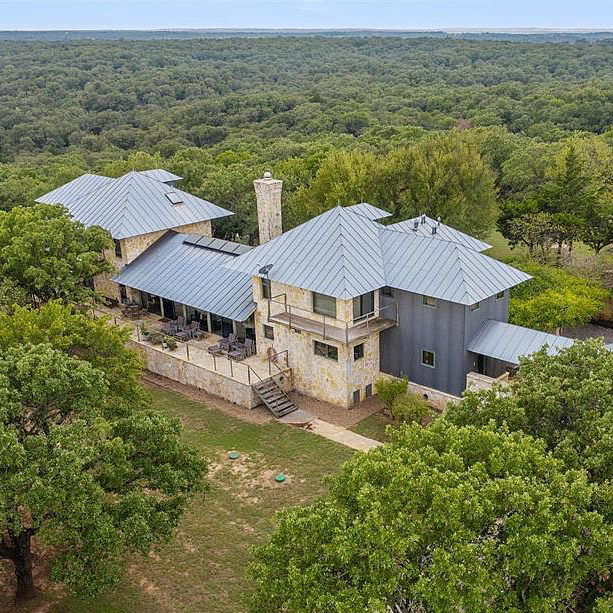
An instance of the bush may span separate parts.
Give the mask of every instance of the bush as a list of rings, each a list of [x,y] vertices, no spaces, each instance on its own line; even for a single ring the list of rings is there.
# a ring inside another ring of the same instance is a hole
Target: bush
[[[165,343],[167,347],[170,351],[173,351],[177,349],[178,345],[176,339],[172,337],[168,336],[165,339]]]
[[[391,408],[391,412],[394,419],[402,422],[409,423],[415,422],[420,423],[424,418],[430,414],[430,405],[423,397],[416,393],[410,392],[398,396],[394,401]]]
[[[377,394],[387,409],[391,411],[396,400],[401,396],[406,394],[408,386],[408,379],[404,378],[399,379],[380,379],[375,382],[375,389]]]
[[[163,342],[164,338],[164,335],[160,332],[152,332],[148,334],[147,339],[151,344],[155,345],[159,345]]]

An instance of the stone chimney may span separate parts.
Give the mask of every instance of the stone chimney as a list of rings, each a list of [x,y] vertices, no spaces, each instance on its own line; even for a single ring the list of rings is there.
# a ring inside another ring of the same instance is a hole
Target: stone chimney
[[[281,200],[282,190],[282,181],[273,179],[271,172],[266,172],[262,179],[258,179],[254,181],[257,203],[257,208],[259,232],[259,244],[262,244],[282,234]]]

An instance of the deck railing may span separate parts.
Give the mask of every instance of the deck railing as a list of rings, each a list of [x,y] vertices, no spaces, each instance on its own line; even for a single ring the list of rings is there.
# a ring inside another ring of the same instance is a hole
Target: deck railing
[[[287,322],[290,329],[292,329],[298,318],[302,317],[322,326],[321,333],[324,339],[340,340],[330,334],[333,330],[338,331],[343,335],[347,344],[350,339],[350,331],[364,326],[368,335],[373,321],[382,319],[399,323],[399,311],[397,302],[391,303],[360,316],[348,322],[303,308],[288,304],[287,295],[283,293],[271,297],[267,302],[267,316],[269,323],[271,318],[283,313],[287,315]],[[272,308],[274,304],[282,305],[283,310],[272,314]],[[391,313],[391,317],[384,316]]]

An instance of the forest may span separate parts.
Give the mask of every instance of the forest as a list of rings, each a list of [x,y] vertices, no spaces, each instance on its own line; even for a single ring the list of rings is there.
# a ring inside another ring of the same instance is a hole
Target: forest
[[[0,211],[30,204],[39,195],[88,171],[116,177],[131,169],[163,167],[184,177],[182,188],[237,213],[216,225],[217,235],[254,244],[258,240],[252,180],[268,169],[284,181],[284,225],[287,229],[335,205],[367,201],[391,210],[395,220],[425,212],[476,236],[503,240],[505,257],[527,255],[536,264],[575,264],[571,271],[611,287],[608,247],[613,239],[613,41],[597,37],[561,42],[528,41],[525,35],[502,40],[453,36],[272,36],[170,40],[48,40],[42,32],[42,40],[0,40]],[[536,304],[519,321],[549,330],[578,319],[539,318],[543,305]],[[600,298],[578,320],[598,309]]]

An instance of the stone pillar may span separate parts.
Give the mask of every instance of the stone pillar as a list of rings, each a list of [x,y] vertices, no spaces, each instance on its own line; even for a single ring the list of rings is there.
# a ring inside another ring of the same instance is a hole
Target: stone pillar
[[[282,234],[281,200],[282,188],[282,181],[273,179],[271,172],[266,172],[263,178],[254,181],[254,185],[256,193],[259,233],[259,243],[262,244]]]

